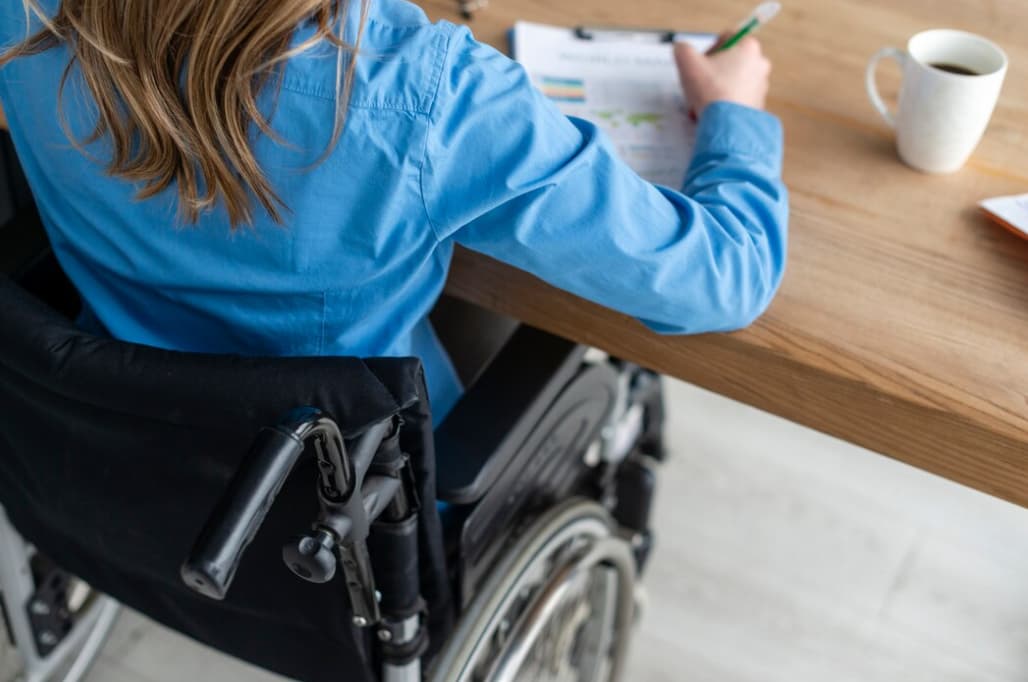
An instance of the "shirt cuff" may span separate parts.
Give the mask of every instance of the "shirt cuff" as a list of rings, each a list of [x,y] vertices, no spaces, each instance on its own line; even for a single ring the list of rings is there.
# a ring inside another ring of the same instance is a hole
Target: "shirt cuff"
[[[783,149],[783,131],[779,119],[771,114],[736,103],[724,101],[714,101],[706,107],[699,121],[694,150],[694,160],[710,154],[743,156],[759,159],[764,163],[770,163],[777,174],[781,172]]]

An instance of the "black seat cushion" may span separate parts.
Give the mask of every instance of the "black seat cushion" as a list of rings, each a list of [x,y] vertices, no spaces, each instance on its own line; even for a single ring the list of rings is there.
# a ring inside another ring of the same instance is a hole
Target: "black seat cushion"
[[[353,434],[392,414],[404,415],[403,446],[415,461],[423,504],[420,530],[423,592],[433,616],[432,633],[436,643],[444,636],[452,613],[435,499],[432,433],[420,363],[415,359],[297,358],[253,358],[181,353],[89,336],[6,277],[0,276],[0,501],[18,530],[59,564],[124,603],[214,647],[290,677],[317,682],[373,680],[365,632],[352,628],[342,579],[318,586],[296,579],[282,564],[279,547],[287,537],[305,531],[317,514],[312,458],[305,455],[279,496],[271,513],[247,552],[227,600],[215,603],[192,592],[179,582],[179,566],[260,426],[273,424],[289,409],[304,405],[317,406],[337,419],[345,434]]]

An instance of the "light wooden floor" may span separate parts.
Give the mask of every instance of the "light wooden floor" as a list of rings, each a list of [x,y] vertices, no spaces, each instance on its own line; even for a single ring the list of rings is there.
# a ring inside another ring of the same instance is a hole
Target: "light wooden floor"
[[[657,515],[658,549],[647,578],[651,600],[635,644],[629,682],[885,682],[1011,682],[1028,680],[1028,512],[683,384],[670,383],[670,434],[675,458],[664,468]],[[213,652],[131,614],[124,615],[89,682],[256,682],[279,679]]]

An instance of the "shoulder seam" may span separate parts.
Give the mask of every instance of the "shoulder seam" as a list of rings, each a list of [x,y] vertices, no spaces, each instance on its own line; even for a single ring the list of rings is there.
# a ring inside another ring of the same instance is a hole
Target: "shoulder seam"
[[[452,39],[460,27],[446,22],[439,22],[439,26],[446,29],[446,42],[444,48],[437,57],[434,67],[435,70],[433,74],[434,84],[432,87],[432,96],[428,106],[428,113],[430,117],[434,114],[435,106],[441,86],[442,77],[445,63],[450,54]]]
[[[435,112],[443,75],[445,63],[450,55],[452,39],[458,29],[456,25],[442,22],[438,25],[447,28],[446,43],[444,49],[437,54],[434,77],[435,82],[428,108],[425,134],[419,168],[419,188],[421,203],[429,226],[438,242],[443,242],[439,228],[432,219],[427,203],[425,191],[425,168],[428,157],[428,144],[435,122]]]

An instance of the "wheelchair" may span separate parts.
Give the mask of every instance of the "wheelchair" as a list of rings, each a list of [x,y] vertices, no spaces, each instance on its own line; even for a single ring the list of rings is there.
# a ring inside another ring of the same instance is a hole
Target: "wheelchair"
[[[660,378],[649,371],[526,326],[518,327],[435,431],[419,363],[415,358],[252,358],[173,352],[90,336],[73,325],[76,296],[51,255],[42,254],[10,277],[0,274],[0,520],[0,591],[10,649],[18,650],[26,682],[82,679],[123,604],[222,651],[291,678],[314,682],[608,681],[620,679],[636,614],[638,580],[653,545],[648,521],[662,445],[663,407]]]

